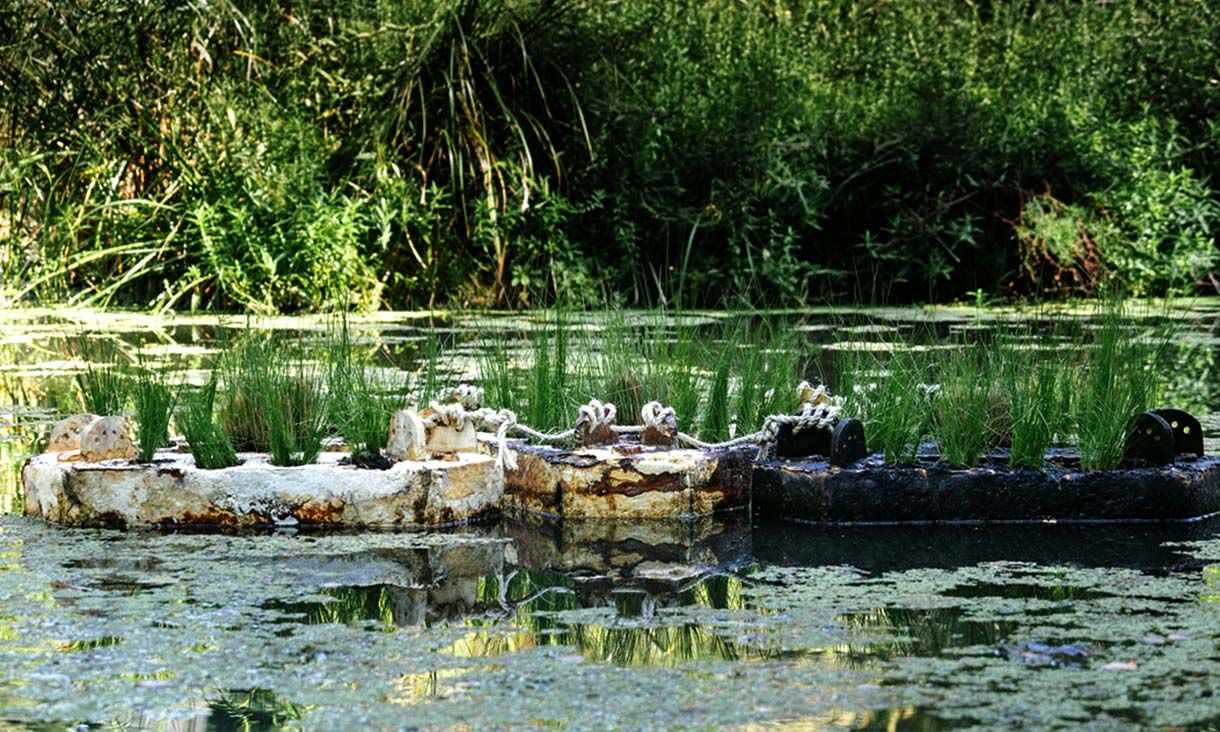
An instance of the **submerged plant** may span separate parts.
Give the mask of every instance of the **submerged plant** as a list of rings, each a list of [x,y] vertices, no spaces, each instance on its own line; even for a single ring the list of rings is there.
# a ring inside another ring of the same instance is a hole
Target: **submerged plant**
[[[131,383],[131,394],[137,425],[137,437],[139,445],[139,459],[143,462],[151,462],[158,448],[167,445],[169,441],[169,425],[175,402],[174,396],[160,374],[148,368],[139,368],[134,372]]]
[[[207,470],[227,468],[239,463],[231,440],[219,423],[215,414],[215,402],[218,383],[214,377],[206,386],[196,391],[182,395],[183,409],[179,411],[177,421],[197,467]]]

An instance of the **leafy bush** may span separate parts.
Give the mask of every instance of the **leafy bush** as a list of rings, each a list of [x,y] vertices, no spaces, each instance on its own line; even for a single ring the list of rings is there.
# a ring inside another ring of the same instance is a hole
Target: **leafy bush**
[[[583,0],[425,0],[409,3],[281,4],[249,2],[142,5],[103,0],[86,7],[19,1],[0,63],[7,73],[0,108],[5,144],[0,151],[0,259],[7,297],[258,311],[468,303],[522,306],[610,293],[627,301],[696,304],[769,298],[789,303],[881,285],[899,298],[958,297],[969,291],[1092,290],[1097,274],[1116,273],[1138,294],[1190,290],[1216,268],[1217,205],[1212,174],[1220,157],[1220,86],[1211,83],[1220,8],[1193,0],[1087,2],[881,3],[846,0],[587,2]]]

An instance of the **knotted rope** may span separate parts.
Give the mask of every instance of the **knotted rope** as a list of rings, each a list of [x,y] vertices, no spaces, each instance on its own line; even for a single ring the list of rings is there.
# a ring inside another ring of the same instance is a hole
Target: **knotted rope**
[[[676,422],[676,410],[655,400],[644,405],[640,415],[641,425],[616,425],[617,407],[612,403],[595,399],[580,407],[575,428],[556,433],[544,433],[518,422],[517,415],[509,409],[496,410],[479,407],[483,393],[482,389],[469,385],[461,385],[451,393],[449,403],[429,402],[430,413],[423,421],[429,427],[441,425],[463,430],[467,424],[494,429],[498,448],[497,460],[501,467],[517,468],[516,460],[507,450],[508,433],[515,432],[540,442],[550,443],[567,441],[582,431],[610,430],[618,434],[637,434],[647,429],[670,430]],[[706,442],[684,432],[676,432],[676,438],[686,445],[702,449],[724,449],[750,444],[758,445],[758,459],[766,459],[783,425],[791,425],[794,432],[815,428],[831,428],[842,417],[842,399],[832,396],[824,385],[815,386],[803,381],[796,389],[801,403],[800,411],[793,415],[772,415],[767,417],[759,430],[726,441]]]

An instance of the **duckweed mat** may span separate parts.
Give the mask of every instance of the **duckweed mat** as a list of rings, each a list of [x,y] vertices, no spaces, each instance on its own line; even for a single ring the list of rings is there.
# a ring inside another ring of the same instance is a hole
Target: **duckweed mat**
[[[780,723],[854,727],[916,726],[923,729],[1080,726],[1113,729],[1159,726],[1204,727],[1220,722],[1220,649],[1220,524],[1177,528],[1099,527],[1097,552],[1082,527],[1001,527],[999,540],[974,527],[943,527],[893,538],[916,549],[904,555],[875,532],[732,523],[688,529],[551,532],[502,525],[447,532],[340,534],[175,534],[82,529],[70,532],[22,517],[0,517],[0,722],[15,729],[67,729],[82,725],[119,725],[126,729],[373,729],[430,728],[700,729]],[[604,563],[596,552],[608,541],[639,543],[641,561]],[[552,557],[535,568],[521,562],[526,557]]]

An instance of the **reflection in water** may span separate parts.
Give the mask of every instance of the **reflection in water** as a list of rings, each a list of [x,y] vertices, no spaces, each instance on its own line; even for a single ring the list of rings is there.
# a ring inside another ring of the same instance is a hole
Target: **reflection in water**
[[[456,533],[243,536],[72,531],[0,518],[0,728],[69,719],[110,720],[127,729],[226,730],[436,727],[572,726],[596,707],[608,727],[729,726],[750,729],[760,720],[784,728],[946,729],[958,726],[1146,725],[1161,714],[1201,725],[1214,718],[1206,680],[1220,674],[1212,610],[1220,601],[1218,522],[1160,526],[818,527],[751,521],[742,514],[694,522],[551,522],[518,517]],[[19,510],[17,471],[58,413],[75,409],[71,356],[61,325],[23,321],[9,328],[0,352],[0,512]],[[217,345],[244,321],[204,319],[161,329],[115,317],[104,324],[106,336],[198,375]],[[1220,386],[1210,377],[1220,343],[1217,310],[1190,312],[1169,402],[1200,411],[1214,434]],[[1082,668],[1049,672],[997,657],[997,648],[1079,643],[1094,655]],[[389,346],[400,366],[415,364],[422,337],[421,323],[382,316],[358,327],[357,337]],[[839,315],[794,316],[817,363],[819,346],[841,339]],[[855,316],[888,329],[852,332],[852,340],[889,340],[917,314],[897,311]],[[314,338],[318,328],[288,321],[267,323],[289,337]],[[523,324],[512,316],[477,320],[484,334]],[[479,337],[458,317],[452,335],[460,350]],[[961,313],[937,321],[940,332],[973,324]]]

